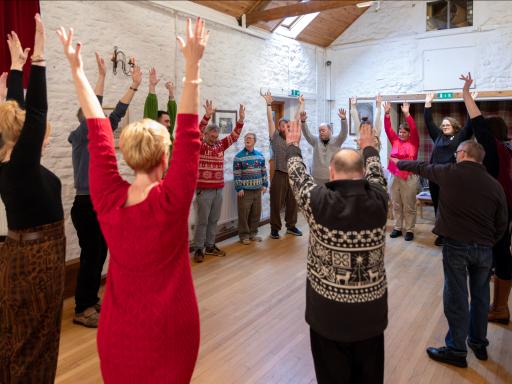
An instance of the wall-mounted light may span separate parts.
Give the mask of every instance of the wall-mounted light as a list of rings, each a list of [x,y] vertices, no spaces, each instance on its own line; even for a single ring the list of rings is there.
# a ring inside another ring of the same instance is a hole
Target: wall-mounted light
[[[118,64],[119,66],[120,64],[122,72],[127,76],[130,76],[133,68],[135,64],[133,58],[130,58],[127,63],[125,53],[116,46],[114,46],[114,51],[111,60],[113,63],[113,72],[115,76],[117,73]]]
[[[361,2],[356,4],[357,7],[360,8],[364,8],[372,6],[374,4],[379,3],[379,1],[364,1],[366,2]]]

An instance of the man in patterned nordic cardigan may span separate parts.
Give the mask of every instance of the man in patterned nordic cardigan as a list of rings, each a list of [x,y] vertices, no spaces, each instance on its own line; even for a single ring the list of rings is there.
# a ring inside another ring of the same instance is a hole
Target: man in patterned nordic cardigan
[[[351,149],[342,149],[335,154],[330,163],[330,181],[324,185],[316,185],[302,160],[300,148],[300,127],[294,121],[287,135],[287,155],[290,184],[296,199],[310,227],[310,234],[307,261],[307,275],[306,320],[310,326],[311,346],[318,383],[382,383],[384,372],[384,331],[387,325],[387,287],[384,262],[385,228],[387,219],[388,199],[385,180],[378,151],[373,147],[374,139],[370,128],[366,127],[361,131],[360,144],[362,155]]]

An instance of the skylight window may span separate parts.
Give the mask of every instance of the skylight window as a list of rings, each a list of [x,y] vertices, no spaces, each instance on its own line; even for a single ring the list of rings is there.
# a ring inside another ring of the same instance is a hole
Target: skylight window
[[[274,31],[284,36],[292,38],[296,38],[314,19],[318,16],[319,12],[315,12],[317,13],[313,13],[301,16],[294,16],[285,18],[281,23]]]

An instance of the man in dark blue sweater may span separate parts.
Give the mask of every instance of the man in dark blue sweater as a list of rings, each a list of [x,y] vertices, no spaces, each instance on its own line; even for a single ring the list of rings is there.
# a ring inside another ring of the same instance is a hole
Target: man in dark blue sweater
[[[107,246],[103,236],[90,198],[89,187],[89,167],[88,130],[85,118],[80,109],[77,115],[80,125],[70,133],[68,140],[72,146],[72,156],[76,194],[71,211],[71,217],[77,233],[81,250],[80,255],[80,267],[77,278],[77,284],[75,294],[75,314],[73,322],[88,327],[95,328],[98,324],[100,307],[98,293],[100,287],[102,270],[107,254]],[[140,67],[135,66],[132,75],[132,83],[109,117],[112,128],[115,131],[126,113],[129,105],[142,79]],[[95,87],[95,92],[101,104],[103,98],[104,86],[106,71],[105,64],[102,58],[96,52],[96,58],[98,66],[98,80]]]
[[[492,264],[492,247],[504,233],[507,225],[506,200],[504,192],[500,184],[490,175],[482,164],[485,154],[483,147],[474,141],[468,140],[461,143],[455,152],[456,164],[429,164],[425,162],[391,160],[397,163],[398,168],[416,173],[440,185],[439,209],[433,233],[444,238],[443,251],[443,265],[445,280],[443,299],[444,312],[449,324],[449,329],[445,339],[446,346],[438,348],[428,347],[427,352],[432,359],[460,367],[467,367],[466,357],[467,353],[466,343],[474,352],[477,358],[483,360],[487,360],[487,316],[489,305],[489,281]],[[468,306],[467,280],[468,276],[472,303]]]

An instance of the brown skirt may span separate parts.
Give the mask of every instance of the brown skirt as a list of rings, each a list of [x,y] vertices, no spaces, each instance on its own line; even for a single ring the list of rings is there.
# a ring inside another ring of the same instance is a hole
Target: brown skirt
[[[18,240],[8,237],[0,248],[0,384],[9,383],[53,383],[55,378],[59,345],[65,270],[65,247],[64,222],[55,223],[16,232],[15,234],[40,232],[41,236],[36,240]]]

